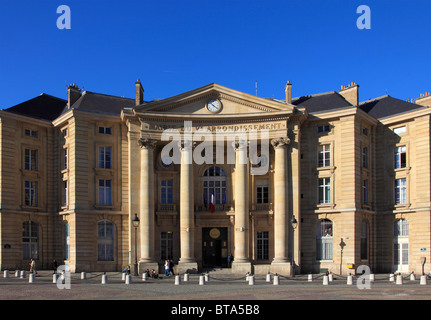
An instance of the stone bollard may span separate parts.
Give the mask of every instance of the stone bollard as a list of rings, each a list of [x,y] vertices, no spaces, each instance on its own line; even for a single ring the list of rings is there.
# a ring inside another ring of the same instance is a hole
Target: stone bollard
[[[390,282],[394,282],[395,280],[394,274],[390,274],[389,276],[389,280]]]
[[[53,274],[53,279],[52,283],[57,283],[58,278],[58,274]]]
[[[26,277],[26,273],[25,270],[22,270],[20,273],[20,278],[25,278]]]
[[[20,276],[20,272],[21,271],[17,270],[15,272],[15,277],[19,277]]]
[[[122,273],[122,281],[125,281],[126,279],[126,275],[127,277],[126,273]]]
[[[250,276],[249,277],[249,285],[254,285],[255,283],[255,279],[253,275],[252,275]]]
[[[374,274],[370,274],[369,277],[370,282],[374,282],[375,280],[375,275]]]
[[[176,275],[175,278],[175,285],[180,285],[181,283],[181,279],[180,275]]]
[[[187,282],[189,281],[189,275],[190,274],[186,273],[184,275],[184,281]]]
[[[145,271],[142,275],[142,281],[147,281],[148,279],[148,275]]]
[[[249,282],[249,276],[250,276],[248,272],[247,271],[246,278],[246,282]]]
[[[4,270],[4,278],[8,278],[9,276],[9,271],[8,270]]]
[[[81,272],[81,280],[85,280],[86,278],[86,272]]]
[[[107,284],[108,280],[107,275],[106,274],[102,275],[101,285],[102,284]]]
[[[269,272],[266,276],[266,282],[271,282],[271,275]]]
[[[308,282],[312,282],[313,281],[313,277],[312,274],[309,274],[308,277]]]
[[[132,280],[132,275],[126,275],[125,280],[125,284],[131,284]]]
[[[279,285],[280,283],[279,276],[276,274],[274,277],[273,281],[273,285]]]
[[[323,285],[329,285],[329,276],[325,275],[323,278]]]
[[[328,276],[328,278],[329,282],[333,282],[333,275],[331,272]]]
[[[209,274],[205,274],[204,276],[205,278],[205,282],[209,282],[210,278],[209,280]]]
[[[30,273],[29,276],[29,283],[33,283],[34,282],[35,274],[34,273]]]
[[[205,285],[205,281],[204,276],[201,275],[199,278],[199,285]]]
[[[414,273],[411,273],[410,277],[410,281],[415,281],[416,280],[415,275]]]
[[[353,276],[352,275],[348,275],[347,280],[347,285],[353,285]]]
[[[425,285],[427,284],[427,280],[426,275],[422,275],[420,278],[420,285]]]
[[[403,280],[402,275],[397,275],[396,279],[396,283],[397,285],[401,285],[403,284]]]

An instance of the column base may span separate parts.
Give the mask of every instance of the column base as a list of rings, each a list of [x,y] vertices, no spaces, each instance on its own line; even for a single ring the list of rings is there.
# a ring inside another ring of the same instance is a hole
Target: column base
[[[153,268],[158,274],[159,272],[159,266],[157,262],[145,261],[138,261],[138,274],[143,274],[147,268],[148,269],[151,271]],[[132,274],[134,273],[133,270],[134,264],[135,263],[131,264]]]
[[[183,262],[179,261],[177,266],[175,266],[176,272],[178,274],[191,273],[193,274],[198,273],[198,266],[197,262]]]
[[[271,264],[270,268],[270,272],[274,274],[284,275],[287,276],[287,275],[291,275],[292,271],[292,267],[290,262],[281,262],[273,261]]]
[[[251,262],[237,262],[233,261],[232,266],[232,273],[237,274],[241,274],[252,273],[252,266]]]

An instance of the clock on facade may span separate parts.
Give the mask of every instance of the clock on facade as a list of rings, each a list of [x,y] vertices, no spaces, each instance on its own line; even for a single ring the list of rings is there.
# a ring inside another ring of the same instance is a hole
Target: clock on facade
[[[217,99],[213,99],[209,101],[208,101],[207,105],[207,109],[211,112],[215,113],[220,111],[221,107],[221,104],[219,100]]]

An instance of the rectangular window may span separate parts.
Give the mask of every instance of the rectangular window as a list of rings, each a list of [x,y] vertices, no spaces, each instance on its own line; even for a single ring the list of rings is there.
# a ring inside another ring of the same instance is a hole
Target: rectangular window
[[[268,180],[259,180],[255,183],[257,184],[256,189],[257,187],[256,200],[258,204],[265,204],[269,203],[269,185]]]
[[[264,231],[262,232],[257,232],[257,260],[268,260],[269,258],[269,233],[268,231]]]
[[[322,178],[320,179],[319,180],[319,200],[318,198],[319,204],[326,204],[330,203],[331,199],[330,198],[330,178]]]
[[[110,169],[112,168],[111,157],[112,151],[111,153],[112,149],[111,147],[99,147],[99,168]]]
[[[173,259],[173,233],[171,232],[161,232],[161,243],[160,248],[161,256],[161,260],[169,260]]]
[[[401,126],[403,127],[394,128],[394,133],[398,135],[406,133],[406,128],[405,126]]]
[[[368,149],[367,147],[363,147],[362,150],[362,167],[364,168],[368,168]]]
[[[25,149],[24,162],[24,168],[25,170],[36,171],[38,170],[38,150]]]
[[[319,133],[330,132],[331,130],[331,126],[329,125],[324,125],[322,126],[318,126],[317,128],[317,132]]]
[[[395,162],[395,169],[405,168],[406,166],[406,146],[400,146],[395,148],[395,156],[394,158]]]
[[[362,189],[362,194],[363,204],[367,205],[368,203],[368,180],[363,180]]]
[[[111,186],[112,180],[101,180],[103,179],[99,180],[99,205],[108,205],[106,206],[112,205],[112,188]]]
[[[68,168],[68,149],[66,148],[64,149],[63,150],[63,159],[64,163],[63,168],[66,169]]]
[[[29,129],[25,129],[25,136],[37,138],[38,136],[38,131],[31,130]]]
[[[406,182],[406,178],[402,178],[400,179],[396,179],[395,182],[395,203],[396,205],[401,204],[406,204],[407,202],[407,197]]]
[[[67,181],[63,181],[63,206],[67,206],[68,204],[68,183]]]
[[[39,256],[38,255],[38,224],[34,223],[31,221],[27,221],[23,223],[23,234],[22,238],[23,260],[28,260],[33,259],[38,260]]]
[[[161,180],[160,194],[161,196],[160,203],[163,204],[172,204],[173,202],[173,180]]]
[[[114,226],[112,222],[106,221],[102,221],[98,223],[98,240],[97,238],[98,246],[98,261],[114,261]]]
[[[362,133],[367,136],[368,134],[368,129],[366,128],[362,128]]]
[[[105,127],[99,126],[99,133],[102,134],[112,134],[112,128],[110,127]]]
[[[330,145],[321,145],[319,146],[318,155],[318,167],[329,167],[331,164],[330,158],[331,156]]]
[[[26,206],[30,206],[37,207],[38,203],[37,198],[37,182],[31,181],[25,181],[24,184],[24,203]]]

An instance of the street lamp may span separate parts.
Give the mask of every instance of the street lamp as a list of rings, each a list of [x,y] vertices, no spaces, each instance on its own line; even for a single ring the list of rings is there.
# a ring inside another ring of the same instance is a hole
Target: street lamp
[[[294,232],[297,227],[298,223],[294,215],[293,214],[291,221],[292,231],[293,229],[292,238],[292,249],[293,247],[292,254],[291,266],[292,272],[293,277],[295,274],[295,270],[294,253]]]
[[[346,245],[346,244],[343,240],[343,238],[341,238],[341,240],[339,244],[341,249],[340,265],[340,276],[342,273],[342,264],[343,254],[343,250]]]
[[[138,272],[137,255],[137,228],[139,227],[140,221],[136,213],[133,219],[132,220],[133,227],[135,228],[135,257],[134,272],[134,276],[138,276]]]

